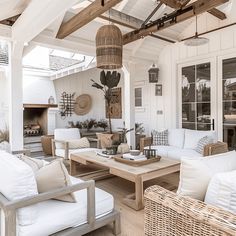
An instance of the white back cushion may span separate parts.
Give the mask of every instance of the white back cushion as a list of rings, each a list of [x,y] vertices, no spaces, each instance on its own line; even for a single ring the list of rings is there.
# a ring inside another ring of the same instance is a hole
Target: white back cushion
[[[170,146],[179,147],[179,148],[183,148],[184,144],[185,133],[185,129],[169,129],[168,132],[168,142]]]
[[[64,141],[80,139],[81,138],[79,129],[77,128],[58,128],[60,129],[55,129],[54,134],[55,141],[56,140],[60,140]],[[64,146],[60,143],[56,143],[56,148],[64,148]]]
[[[185,131],[185,135],[184,148],[191,149],[196,149],[197,145],[199,140],[205,136],[208,136],[213,138],[214,142],[218,141],[216,139],[216,132],[214,131],[204,131],[192,130],[186,129]]]
[[[33,171],[30,166],[25,163],[14,156],[10,154],[0,150],[0,193],[4,195],[8,200],[17,200],[38,194],[37,188],[37,184],[35,179]],[[36,205],[26,207],[18,210],[17,215],[18,221],[20,225],[28,225],[32,224],[36,221],[37,215]]]
[[[198,159],[188,158],[181,158],[180,176],[180,180],[178,189],[177,193],[182,195],[191,197],[200,200],[204,200],[208,185],[210,181],[211,177],[217,173],[230,171],[232,170],[236,170],[236,151],[231,151],[233,152],[229,152],[217,155],[205,157],[202,157]]]
[[[213,176],[208,186],[208,187],[206,195],[205,200],[206,203],[211,205],[223,208],[236,214],[236,170],[231,172],[219,173]]]

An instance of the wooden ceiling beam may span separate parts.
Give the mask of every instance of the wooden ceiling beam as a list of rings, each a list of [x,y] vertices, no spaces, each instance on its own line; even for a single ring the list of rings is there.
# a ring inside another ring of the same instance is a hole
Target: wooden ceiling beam
[[[188,5],[183,8],[168,15],[153,22],[149,24],[144,28],[143,29],[135,30],[124,35],[123,36],[123,43],[124,45],[149,35],[153,33],[169,27],[189,19],[195,16],[203,13],[212,9],[229,1],[230,0],[207,0],[209,1],[202,0],[198,0]]]
[[[225,20],[227,18],[225,13],[215,8],[212,9],[207,12],[218,18],[221,20]]]
[[[163,3],[172,8],[176,9],[180,9],[182,6],[181,2],[180,1],[172,0],[161,0],[161,3]]]
[[[110,13],[104,13],[104,14],[99,16],[99,18],[106,20],[119,25],[132,29],[140,29],[144,21],[135,17],[129,15],[121,12],[114,9],[110,9],[109,12]],[[163,36],[152,34],[151,37],[155,38],[171,43],[175,43],[176,41],[177,40],[170,39]]]
[[[175,10],[180,9],[187,5],[190,1],[191,0],[181,0],[183,1],[179,0],[180,1],[176,0],[161,0],[161,2],[172,8],[177,9]],[[210,9],[212,10],[207,11],[207,12],[220,19],[221,20],[227,19],[226,18],[226,14],[221,11],[215,8]]]
[[[73,17],[68,21],[62,24],[57,35],[57,38],[62,39],[66,37],[72,33],[76,31],[96,18],[123,0],[104,0],[104,6],[101,5],[101,0],[96,0],[93,2],[87,7]]]

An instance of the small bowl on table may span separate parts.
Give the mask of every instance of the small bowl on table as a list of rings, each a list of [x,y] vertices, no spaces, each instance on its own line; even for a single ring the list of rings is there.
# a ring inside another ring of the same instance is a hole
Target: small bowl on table
[[[140,155],[141,151],[140,153],[140,150],[130,150],[130,154],[133,156],[137,156]]]

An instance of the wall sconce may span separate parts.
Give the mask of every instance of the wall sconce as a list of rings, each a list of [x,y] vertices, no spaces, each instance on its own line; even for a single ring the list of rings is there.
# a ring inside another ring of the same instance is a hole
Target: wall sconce
[[[154,63],[153,63],[152,67],[148,70],[149,76],[149,83],[156,83],[158,82],[159,68],[158,69]]]

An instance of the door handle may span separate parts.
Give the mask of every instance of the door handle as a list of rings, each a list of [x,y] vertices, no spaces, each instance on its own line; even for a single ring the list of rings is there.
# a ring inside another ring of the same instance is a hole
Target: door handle
[[[215,129],[215,121],[216,120],[212,119],[212,123],[211,124],[213,132]]]

